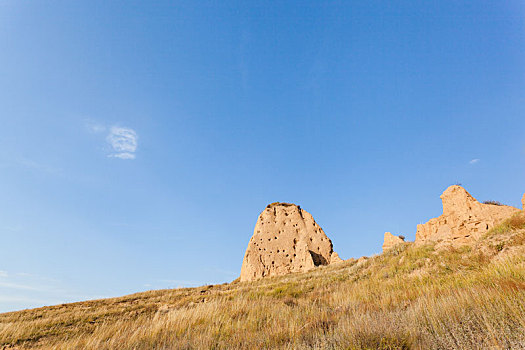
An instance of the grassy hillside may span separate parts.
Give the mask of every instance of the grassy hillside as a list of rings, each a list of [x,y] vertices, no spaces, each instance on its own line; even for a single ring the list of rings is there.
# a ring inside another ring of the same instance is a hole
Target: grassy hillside
[[[117,298],[85,302],[0,314],[0,349],[237,349],[480,349],[525,349],[525,215],[521,213],[490,232],[476,246],[436,251],[431,245],[417,247],[409,243],[401,245],[382,255],[321,268],[305,274],[296,274],[249,283],[235,283],[196,288],[153,291]]]

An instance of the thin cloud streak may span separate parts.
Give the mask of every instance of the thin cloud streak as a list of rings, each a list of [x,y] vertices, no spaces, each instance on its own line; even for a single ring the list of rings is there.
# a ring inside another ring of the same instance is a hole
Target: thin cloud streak
[[[98,299],[106,297],[101,295],[91,295],[79,294],[66,287],[62,287],[62,282],[55,279],[22,272],[9,272],[4,270],[0,270],[0,313],[9,311],[18,310],[25,308],[40,307],[45,305],[49,305],[86,300]]]
[[[42,292],[45,291],[54,290],[51,288],[46,286],[44,287],[37,286],[33,286],[15,283],[7,282],[1,282],[0,280],[0,287],[11,289],[22,290],[26,290]]]
[[[469,161],[469,164],[472,165],[476,164],[481,160],[479,159],[473,159]]]
[[[197,281],[179,280],[161,279],[157,281],[164,284],[168,284],[172,286],[175,286],[175,288],[194,287],[199,286],[205,284]],[[174,287],[170,287],[168,288],[172,288]]]
[[[123,153],[112,154],[108,156],[111,157],[123,159],[135,159],[135,154],[127,152],[123,152]]]
[[[100,133],[105,132],[107,128],[103,125],[94,121],[90,120],[86,120],[85,125],[89,132],[94,133]]]
[[[26,168],[50,174],[57,175],[61,174],[62,173],[62,169],[50,166],[46,164],[40,163],[30,159],[26,158],[21,158],[17,160],[18,164]]]
[[[61,303],[61,301],[59,300],[35,299],[37,298],[23,297],[18,296],[2,295],[0,293],[0,303],[20,303],[27,304],[32,305],[30,304],[45,305],[53,305]]]

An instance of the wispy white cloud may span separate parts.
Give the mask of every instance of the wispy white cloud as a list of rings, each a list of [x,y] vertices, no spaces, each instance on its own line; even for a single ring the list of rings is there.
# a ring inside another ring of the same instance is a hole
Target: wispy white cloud
[[[19,158],[17,161],[18,164],[26,168],[50,174],[57,175],[61,174],[62,173],[62,169],[47,165],[47,164],[37,162],[33,160],[26,158]]]
[[[0,270],[0,289],[21,290],[42,292],[47,291],[61,291],[61,289],[53,285],[60,281],[53,279],[42,276],[38,276],[24,272],[8,273],[8,271]]]
[[[19,225],[14,225],[16,226],[4,226],[0,227],[0,231],[18,232],[22,231],[23,227]]]
[[[133,129],[124,127],[112,126],[108,135],[106,139],[112,150],[112,153],[107,156],[122,159],[135,159],[135,153],[137,149],[138,145],[138,138],[137,133]]]
[[[473,159],[469,161],[469,164],[472,165],[476,164],[481,160],[479,159]]]
[[[9,311],[18,310],[25,308],[37,307],[68,302],[102,298],[105,296],[97,295],[86,295],[76,293],[69,288],[63,285],[61,281],[51,278],[23,272],[9,272],[4,270],[0,270],[0,313]]]
[[[49,277],[32,274],[25,272],[17,272],[11,275],[25,278],[30,278],[36,280],[42,281],[55,283],[60,282],[60,281],[54,278],[49,278]]]
[[[115,125],[111,126],[100,123],[91,119],[85,119],[84,124],[88,132],[94,134],[106,134],[106,142],[109,147],[105,147],[105,150],[109,153],[106,155],[110,158],[116,158],[126,160],[132,160],[136,158],[136,153],[138,146],[138,136],[135,130],[131,128]]]
[[[85,125],[88,131],[92,133],[101,133],[106,131],[106,126],[95,121],[89,119],[85,121]]]
[[[46,291],[50,289],[47,287],[34,286],[21,284],[9,282],[4,282],[0,281],[0,287],[11,289],[22,290],[41,291]]]
[[[205,270],[213,272],[215,274],[220,274],[230,276],[237,276],[238,274],[238,272],[231,271],[223,269],[213,267],[209,268],[208,268]]]
[[[174,288],[189,287],[194,287],[199,286],[204,284],[202,283],[197,281],[183,280],[159,279],[158,281],[165,286],[162,287],[167,288],[171,288],[176,287]]]

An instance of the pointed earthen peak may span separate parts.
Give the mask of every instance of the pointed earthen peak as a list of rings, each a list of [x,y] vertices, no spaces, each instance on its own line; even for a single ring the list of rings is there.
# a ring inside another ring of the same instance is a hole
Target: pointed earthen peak
[[[282,275],[294,272],[303,272],[312,269],[316,266],[329,264],[340,260],[337,254],[333,252],[332,242],[309,213],[294,204],[284,203],[272,203],[261,213],[256,224],[253,235],[246,250],[241,270],[240,281],[247,281],[256,280],[264,277]]]
[[[489,230],[514,214],[519,210],[510,206],[502,205],[496,202],[492,202],[480,203],[473,197],[461,186],[455,185],[446,189],[441,196],[443,207],[443,214],[436,218],[431,219],[426,223],[417,226],[416,243],[435,242],[441,242],[444,244],[449,244],[460,245],[474,241],[478,239]]]
[[[384,252],[390,249],[396,245],[404,242],[404,237],[400,236],[396,236],[392,234],[389,232],[385,232],[384,237],[384,242],[382,247],[383,251]]]
[[[443,207],[443,215],[454,215],[454,213],[465,213],[470,211],[474,207],[481,205],[477,200],[473,197],[462,187],[458,185],[454,185],[449,187],[444,191],[440,197],[442,201]]]
[[[339,262],[343,262],[345,260],[343,260],[339,257],[338,252],[337,254],[334,250],[331,255],[330,264],[339,263]]]
[[[525,193],[522,198],[522,208],[525,212]]]

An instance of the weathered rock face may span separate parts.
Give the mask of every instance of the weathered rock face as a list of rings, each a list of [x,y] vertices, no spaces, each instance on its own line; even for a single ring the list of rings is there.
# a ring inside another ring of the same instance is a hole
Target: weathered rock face
[[[333,250],[332,242],[309,213],[294,204],[282,203],[272,203],[260,214],[245,254],[241,270],[240,281],[247,281],[256,280],[264,277],[282,275],[294,272],[302,272],[310,270],[316,266],[329,264],[341,260]]]
[[[460,186],[455,185],[448,188],[441,196],[443,207],[443,214],[436,218],[431,219],[426,223],[417,226],[416,240],[416,244],[432,241],[442,244],[447,244],[460,245],[469,243],[478,239],[485,233],[493,227],[520,210],[511,206],[487,204],[483,204],[479,202],[468,193],[465,189]]]
[[[344,260],[339,257],[338,252],[337,254],[334,250],[334,252],[332,252],[330,260],[330,264],[339,263],[339,262],[343,262]]]
[[[384,237],[384,242],[382,247],[383,251],[384,252],[390,249],[396,245],[404,242],[404,238],[402,238],[398,236],[393,235],[389,232],[385,232]]]
[[[525,193],[522,198],[522,208],[525,212]]]

